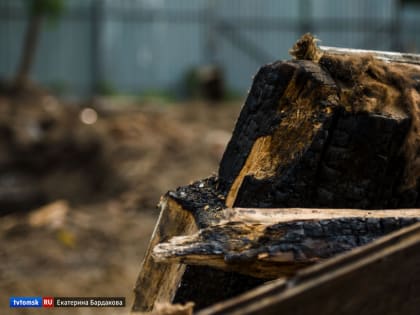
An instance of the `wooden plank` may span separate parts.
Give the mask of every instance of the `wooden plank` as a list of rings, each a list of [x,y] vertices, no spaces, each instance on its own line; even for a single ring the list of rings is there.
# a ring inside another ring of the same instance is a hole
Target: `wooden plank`
[[[405,53],[385,51],[371,50],[359,49],[343,48],[339,47],[323,46],[319,46],[319,50],[324,53],[344,55],[370,55],[377,59],[382,60],[388,62],[393,62],[402,63],[415,64],[420,65],[420,54],[415,54]]]
[[[263,279],[257,279],[247,276],[231,272],[225,272],[208,267],[198,266],[188,266],[184,269],[181,265],[182,270],[176,274],[180,275],[182,272],[182,279],[179,283],[175,280],[175,284],[172,288],[177,291],[171,302],[184,304],[190,301],[195,302],[195,309],[200,309],[227,298],[232,297],[247,291],[263,283]],[[224,204],[224,199],[217,187],[218,183],[214,176],[171,191],[166,195],[173,204],[179,208],[180,215],[187,210],[194,215],[195,221],[200,227],[204,227],[199,223],[209,224],[216,220],[218,211],[222,209]],[[151,262],[150,249],[147,258],[148,264],[145,263],[138,281],[137,287],[140,292],[136,298],[135,304],[146,303],[145,309],[150,309],[156,299],[156,289],[161,284],[153,279],[147,280],[148,273],[143,270],[147,267],[149,270],[154,266],[161,266],[164,264],[158,264],[150,266]],[[181,226],[182,217],[178,217],[175,212],[173,226]],[[185,234],[187,235],[191,232],[186,231],[172,234],[173,235]],[[146,300],[142,295],[146,295]],[[161,242],[168,240],[162,239]],[[150,289],[152,292],[148,293]]]
[[[377,238],[393,231],[420,221],[420,209],[366,211],[349,209],[300,209],[225,209],[219,214],[220,222],[191,235],[178,236],[155,246],[152,253],[155,260],[159,262],[182,263],[192,265],[203,265],[221,269],[227,271],[233,271],[259,278],[272,279],[284,276],[292,276],[298,270],[319,261],[368,243]]]
[[[241,314],[245,315],[264,314],[312,315],[316,314],[331,315],[335,314],[350,315],[358,314],[363,315],[417,315],[420,301],[420,222],[414,225],[380,238],[372,243],[303,270],[295,277],[287,281],[283,279],[277,280],[222,303],[216,304],[197,313],[197,315],[234,315]]]
[[[160,203],[161,211],[147,251],[134,289],[135,299],[132,309],[133,312],[146,312],[151,311],[156,303],[166,303],[171,302],[176,292],[177,288],[186,267],[180,264],[168,264],[155,262],[151,255],[153,247],[159,243],[175,235],[193,233],[196,229],[194,219],[190,212],[183,210],[172,198],[165,196]]]
[[[249,224],[255,223],[264,224],[272,224],[284,222],[289,222],[313,220],[320,220],[344,218],[390,218],[396,217],[413,218],[420,217],[420,209],[411,208],[409,209],[389,209],[373,210],[351,209],[330,209],[308,208],[225,208],[218,216],[220,223],[224,220],[232,222],[243,222]]]
[[[232,136],[221,161],[218,176],[178,189],[169,193],[174,202],[192,213],[200,229],[213,228],[213,222],[220,222],[219,216],[225,207],[286,208],[297,207],[381,209],[392,208],[416,208],[420,206],[419,180],[420,174],[418,101],[420,97],[418,90],[419,65],[383,61],[371,55],[357,54],[350,56],[319,51],[312,36],[304,36],[292,49],[295,60],[268,64],[261,68],[256,75]],[[184,274],[182,267],[173,274],[182,275],[181,285],[171,277],[164,264],[151,261],[151,250],[160,240],[151,243],[138,285],[136,303],[147,310],[160,295],[168,301],[176,289],[175,302],[195,301],[197,309],[226,297],[228,292],[238,293],[237,287],[247,290],[248,279],[240,279],[238,274],[221,275],[218,285],[207,267],[189,265]],[[232,255],[222,247],[222,253],[231,267],[234,261],[258,258],[269,260],[264,252],[254,255]],[[165,274],[156,278],[163,283],[177,284],[159,290],[161,283],[147,277],[149,270],[164,270]],[[188,234],[180,218],[175,218],[171,223],[180,233],[165,232],[164,236]],[[248,236],[266,236],[257,215]],[[332,225],[340,229],[340,219],[332,219]],[[294,220],[291,230],[301,231]],[[279,230],[280,237],[288,229],[283,228]],[[364,223],[360,226],[368,228],[367,218]],[[259,215],[265,221],[269,214]],[[392,222],[392,218],[379,218],[386,221]],[[311,223],[305,229],[311,231]],[[212,294],[215,286],[218,294]]]

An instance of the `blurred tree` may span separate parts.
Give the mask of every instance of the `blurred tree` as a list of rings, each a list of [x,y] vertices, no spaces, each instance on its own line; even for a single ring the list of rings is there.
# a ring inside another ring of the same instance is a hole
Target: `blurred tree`
[[[58,19],[64,9],[65,0],[24,0],[24,3],[28,11],[29,20],[26,27],[25,35],[18,69],[15,81],[15,86],[17,89],[21,89],[25,87],[29,81],[29,75],[36,53],[37,46],[44,18],[54,21]]]

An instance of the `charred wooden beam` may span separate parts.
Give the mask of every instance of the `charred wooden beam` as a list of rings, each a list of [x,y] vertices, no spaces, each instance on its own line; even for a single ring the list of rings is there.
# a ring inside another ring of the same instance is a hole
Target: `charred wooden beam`
[[[420,54],[414,54],[406,53],[383,51],[373,50],[357,49],[343,48],[339,47],[323,46],[319,46],[319,51],[322,53],[332,54],[347,55],[370,55],[375,58],[381,60],[388,62],[392,62],[414,64],[420,64]]]
[[[233,271],[259,278],[270,279],[286,276],[292,276],[296,271],[314,263],[365,244],[379,237],[416,222],[420,221],[420,209],[366,211],[349,209],[225,209],[219,217],[221,221],[217,224],[201,230],[193,235],[178,236],[156,246],[152,254],[155,260],[159,262],[179,263],[209,266],[227,271]]]
[[[295,44],[292,52],[296,60],[275,63],[262,67],[256,76],[253,85],[221,162],[219,170],[220,186],[226,191],[226,206],[231,207],[316,207],[376,209],[415,207],[419,205],[417,178],[420,174],[417,149],[420,144],[420,123],[417,105],[420,101],[417,81],[420,71],[420,65],[379,60],[368,54],[338,54],[319,51],[312,37],[305,36]]]
[[[219,221],[218,214],[224,206],[224,197],[217,186],[218,182],[216,178],[211,177],[170,192],[164,196],[160,204],[161,213],[151,240],[138,277],[134,292],[135,298],[132,311],[136,313],[150,312],[160,303],[168,303],[172,302],[184,304],[194,300],[195,309],[200,309],[221,300],[235,296],[263,283],[263,280],[231,272],[227,272],[204,266],[188,266],[176,263],[172,264],[156,262],[151,255],[153,247],[159,243],[164,242],[176,235],[191,234],[197,229],[196,224],[200,229]]]
[[[196,231],[196,226],[193,218],[190,212],[186,211],[170,197],[166,196],[160,201],[160,215],[153,233],[134,289],[135,299],[132,310],[144,312],[151,311],[156,303],[160,302],[165,303],[172,301],[182,276],[185,269],[185,265],[177,264],[168,264],[155,262],[151,255],[153,247],[173,236],[181,234],[189,234]]]
[[[166,197],[173,201],[184,214],[174,216],[163,214],[173,224],[172,228],[159,221],[137,284],[135,308],[149,311],[156,299],[183,303],[192,300],[198,309],[249,289],[257,284],[259,279],[230,272],[219,271],[208,267],[190,265],[184,270],[178,263],[176,269],[165,269],[172,265],[152,261],[152,247],[177,235],[189,235],[192,218],[203,233],[187,240],[205,242],[218,235],[230,236],[238,245],[246,247],[236,224],[222,223],[226,208],[355,208],[368,210],[381,209],[420,208],[420,116],[419,112],[420,92],[418,81],[420,74],[420,65],[398,60],[383,60],[370,53],[337,52],[319,49],[312,36],[306,35],[300,39],[292,49],[293,60],[276,62],[263,66],[257,73],[219,167],[218,176],[170,191]],[[231,255],[228,241],[222,243],[218,258],[227,257],[223,263],[231,268],[237,257],[259,262],[272,256],[261,251],[253,255],[252,246],[259,248],[270,227],[260,221],[244,225],[250,243],[247,254]],[[313,231],[314,221],[304,220],[298,230],[298,222],[279,222],[272,234],[287,235],[287,231]],[[300,253],[315,259],[323,259],[319,247],[306,245],[297,250],[289,250],[293,255],[293,260],[298,260]],[[353,216],[349,221],[360,222],[362,237],[358,232],[351,236],[359,239],[354,244],[363,244],[364,234],[369,232],[369,219],[357,219]],[[374,218],[375,224],[386,226],[390,222],[397,228],[407,223],[404,219]],[[343,232],[339,218],[318,218],[340,230],[337,235]],[[340,246],[340,239],[329,240],[325,232],[321,244],[327,241]],[[282,240],[269,237],[266,242],[273,247]],[[372,239],[380,235],[382,228],[378,228],[367,236]],[[259,215],[262,220],[267,220],[268,214],[263,209]],[[327,248],[327,257],[335,252]],[[162,282],[165,289],[157,289]]]
[[[369,244],[347,253],[317,264],[299,272],[295,277],[288,280],[283,278],[266,284],[228,301],[216,304],[197,313],[197,315],[222,315],[290,314],[311,315],[315,313],[326,315],[338,314],[347,315],[395,315],[399,314],[414,315],[418,314],[418,305],[420,305],[420,248],[420,223],[413,225],[383,237]]]
[[[369,219],[370,218],[416,218],[420,217],[420,209],[409,208],[409,209],[368,210],[356,209],[334,209],[296,208],[226,208],[221,210],[213,224],[221,223],[225,221],[234,222],[242,222],[248,224],[256,224],[271,225],[277,223],[284,223],[300,221],[315,221],[345,218]]]

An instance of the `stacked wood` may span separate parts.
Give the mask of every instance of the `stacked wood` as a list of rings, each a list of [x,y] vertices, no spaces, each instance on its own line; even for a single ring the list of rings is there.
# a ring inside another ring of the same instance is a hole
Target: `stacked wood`
[[[420,204],[418,179],[420,175],[419,152],[420,145],[418,105],[420,101],[419,89],[420,67],[412,59],[405,63],[403,57],[395,60],[371,53],[350,51],[346,52],[318,48],[313,37],[305,35],[296,43],[291,52],[295,59],[290,61],[280,61],[264,66],[258,71],[229,143],[220,164],[218,175],[169,192],[164,198],[161,207],[161,214],[137,283],[134,310],[150,311],[156,301],[183,303],[193,300],[197,310],[246,291],[272,278],[293,275],[298,269],[367,243],[378,237],[419,220],[419,210],[402,208],[419,208]]]

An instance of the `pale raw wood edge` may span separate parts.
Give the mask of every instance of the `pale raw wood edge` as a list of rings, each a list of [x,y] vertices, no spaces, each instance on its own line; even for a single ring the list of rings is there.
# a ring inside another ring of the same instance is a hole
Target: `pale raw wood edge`
[[[260,224],[269,225],[277,223],[314,220],[319,220],[334,219],[346,217],[349,218],[353,217],[368,218],[385,218],[400,217],[411,218],[420,217],[420,209],[400,209],[378,210],[344,209],[326,209],[304,208],[227,208],[218,216],[220,219],[219,224],[224,221],[235,222],[241,222],[251,224]]]
[[[378,219],[385,219],[385,223],[397,224],[391,231],[402,227],[414,222],[402,224],[400,219],[420,219],[420,209],[382,210],[328,209],[303,209],[299,208],[285,209],[253,209],[236,208],[223,210],[219,223],[191,235],[176,236],[167,241],[156,245],[151,253],[156,262],[169,263],[178,263],[209,266],[227,271],[234,271],[260,278],[277,278],[281,276],[293,276],[297,270],[304,268],[311,264],[364,244],[385,234]],[[369,234],[356,234],[360,229],[369,230]],[[265,234],[266,227],[270,227],[271,233]],[[279,250],[280,240],[284,249]],[[334,224],[334,228],[328,228],[329,224]],[[227,261],[228,257],[234,257],[232,261]],[[364,241],[355,241],[360,237]],[[305,220],[309,224],[302,225]],[[261,244],[259,239],[265,239]]]
[[[153,311],[149,312],[140,312],[132,311],[131,310],[130,315],[192,315],[193,313],[194,303],[192,302],[188,302],[184,304],[159,303],[156,303],[154,308]]]
[[[415,54],[396,52],[369,50],[358,49],[346,48],[335,47],[325,46],[319,46],[319,50],[324,53],[345,55],[364,54],[368,54],[373,56],[374,58],[389,62],[395,62],[402,63],[415,64],[420,65],[420,54]]]
[[[294,278],[287,280],[283,278],[271,281],[270,282],[229,300],[215,304],[203,310],[199,311],[196,315],[219,315],[254,314],[262,308],[270,305],[277,304],[308,291],[313,290],[351,272],[359,270],[368,265],[384,259],[409,247],[420,243],[420,223],[418,223],[389,234],[378,239],[369,244],[354,249],[350,252],[339,255],[312,266],[300,271]]]
[[[158,243],[168,240],[170,237],[181,234],[189,234],[197,231],[194,219],[191,213],[183,209],[176,201],[166,195],[160,202],[160,214],[153,233],[144,259],[142,263],[140,271],[134,291],[135,297],[131,312],[148,312],[152,310],[156,302],[171,302],[175,294],[177,288],[186,267],[180,264],[170,264],[159,263],[154,261],[151,254],[153,249]]]

